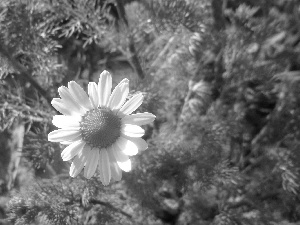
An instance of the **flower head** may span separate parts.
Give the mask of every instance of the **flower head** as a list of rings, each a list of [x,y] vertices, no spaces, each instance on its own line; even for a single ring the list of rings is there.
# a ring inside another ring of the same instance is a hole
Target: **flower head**
[[[131,170],[131,163],[129,156],[136,155],[139,150],[145,150],[148,146],[145,140],[141,138],[144,134],[144,130],[139,126],[152,122],[156,117],[152,114],[148,112],[132,114],[142,103],[144,96],[140,93],[133,96],[126,102],[129,91],[129,83],[128,79],[123,79],[115,88],[111,94],[112,82],[111,75],[106,70],[100,74],[98,86],[95,82],[88,83],[88,94],[74,81],[68,82],[68,88],[63,86],[58,89],[59,94],[61,98],[54,98],[51,103],[55,109],[64,115],[55,115],[52,122],[58,129],[48,134],[48,141],[57,142],[68,145],[62,152],[61,156],[64,161],[72,160],[70,171],[70,177],[76,177],[84,167],[84,176],[89,179],[93,176],[98,168],[100,179],[104,185],[108,185],[112,178],[118,182],[122,176],[122,170],[127,172]]]

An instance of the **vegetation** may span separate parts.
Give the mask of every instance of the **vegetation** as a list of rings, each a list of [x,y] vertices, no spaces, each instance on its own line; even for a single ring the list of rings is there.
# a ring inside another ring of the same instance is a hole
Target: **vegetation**
[[[155,225],[164,224],[219,225],[227,224],[264,225],[300,225],[300,52],[300,3],[296,0],[170,0],[166,1],[158,0],[1,0],[0,5],[0,209],[0,224],[136,224]],[[131,90],[143,92],[146,96],[140,112],[150,112],[156,115],[155,123],[144,127],[149,148],[132,158],[134,167],[131,172],[123,173],[122,181],[103,186],[96,176],[89,180],[80,175],[76,179],[68,176],[69,163],[61,161],[62,145],[48,142],[47,134],[54,129],[51,120],[57,113],[50,103],[52,98],[57,97],[57,88],[71,80],[78,82],[86,89],[89,81],[96,81],[104,68],[112,73],[114,85],[126,76],[130,80]]]

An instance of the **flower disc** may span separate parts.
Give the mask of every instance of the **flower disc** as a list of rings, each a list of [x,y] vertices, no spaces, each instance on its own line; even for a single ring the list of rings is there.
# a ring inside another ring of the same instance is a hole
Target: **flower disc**
[[[110,146],[120,137],[121,131],[121,123],[120,118],[116,115],[110,110],[106,108],[100,107],[89,111],[84,115],[80,124],[81,128],[82,139],[92,147],[102,149]]]

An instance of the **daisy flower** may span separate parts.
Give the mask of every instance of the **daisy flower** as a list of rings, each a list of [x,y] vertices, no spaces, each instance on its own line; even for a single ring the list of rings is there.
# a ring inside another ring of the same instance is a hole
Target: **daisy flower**
[[[70,171],[70,176],[75,177],[84,169],[84,175],[88,180],[94,175],[98,167],[101,182],[105,185],[108,185],[112,177],[115,181],[121,180],[122,174],[122,170],[126,172],[131,171],[131,162],[129,157],[137,154],[139,150],[145,150],[148,146],[145,140],[141,138],[144,134],[144,130],[140,126],[154,121],[155,116],[148,112],[132,114],[142,103],[144,96],[140,93],[134,95],[126,102],[129,91],[129,79],[123,79],[114,89],[111,94],[112,82],[112,78],[109,72],[105,71],[100,74],[98,86],[95,82],[88,83],[88,94],[74,81],[68,82],[68,88],[63,86],[58,89],[59,94],[61,98],[54,98],[51,103],[55,109],[64,115],[54,115],[52,123],[60,129],[48,133],[48,140],[52,142],[57,142],[68,145],[62,152],[61,156],[64,161],[72,160]]]

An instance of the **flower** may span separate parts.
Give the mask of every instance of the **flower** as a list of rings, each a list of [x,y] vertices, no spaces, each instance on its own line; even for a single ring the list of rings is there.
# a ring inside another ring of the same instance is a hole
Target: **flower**
[[[129,92],[129,79],[123,79],[115,88],[111,94],[112,82],[112,78],[109,72],[105,71],[100,74],[98,86],[95,82],[88,83],[88,94],[74,81],[68,82],[68,88],[63,86],[58,89],[59,94],[61,98],[54,98],[51,103],[55,109],[64,115],[54,115],[52,123],[60,129],[51,132],[48,136],[49,141],[69,145],[62,151],[61,156],[64,161],[72,160],[70,171],[70,177],[76,177],[84,167],[84,176],[89,180],[95,173],[98,166],[99,173],[101,182],[105,185],[109,184],[111,178],[117,181],[121,180],[122,174],[122,170],[127,172],[131,170],[131,163],[129,156],[136,155],[139,150],[145,150],[148,146],[145,140],[141,138],[144,134],[144,130],[140,126],[154,121],[155,116],[148,112],[132,114],[142,103],[144,96],[140,93],[134,95],[126,102],[125,102]]]

